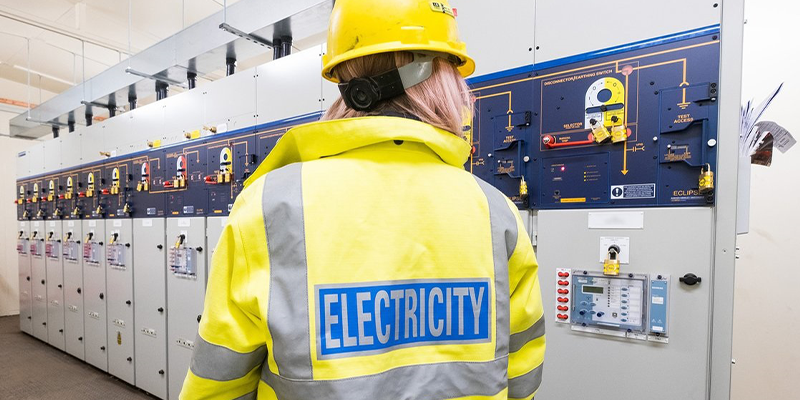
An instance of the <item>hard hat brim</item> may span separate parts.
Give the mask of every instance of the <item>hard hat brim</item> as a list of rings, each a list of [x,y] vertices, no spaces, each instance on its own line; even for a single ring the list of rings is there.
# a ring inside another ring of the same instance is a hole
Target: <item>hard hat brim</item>
[[[329,57],[327,54],[323,55],[323,67],[322,74],[323,78],[334,83],[339,83],[339,80],[332,74],[335,67],[346,61],[370,55],[402,51],[422,51],[438,53],[446,53],[457,57],[462,62],[457,67],[462,77],[466,78],[474,73],[475,69],[475,62],[466,52],[454,50],[451,44],[432,42],[426,45],[414,44],[405,44],[398,42],[394,43],[385,43],[377,45],[369,46],[349,51],[336,57]]]

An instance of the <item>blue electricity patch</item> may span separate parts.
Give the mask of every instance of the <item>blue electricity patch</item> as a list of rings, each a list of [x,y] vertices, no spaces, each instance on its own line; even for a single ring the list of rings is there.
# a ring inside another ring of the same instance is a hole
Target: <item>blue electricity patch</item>
[[[381,282],[353,285],[320,285],[315,287],[318,359],[358,356],[385,352],[397,348],[436,344],[452,344],[481,343],[490,341],[491,311],[490,303],[492,296],[488,279],[448,279],[440,280]]]

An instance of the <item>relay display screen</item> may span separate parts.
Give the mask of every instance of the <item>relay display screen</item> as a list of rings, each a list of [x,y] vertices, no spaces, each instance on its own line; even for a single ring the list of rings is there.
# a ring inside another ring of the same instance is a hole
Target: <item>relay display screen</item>
[[[583,286],[583,293],[589,293],[602,294],[604,293],[604,289],[603,287],[593,286]]]

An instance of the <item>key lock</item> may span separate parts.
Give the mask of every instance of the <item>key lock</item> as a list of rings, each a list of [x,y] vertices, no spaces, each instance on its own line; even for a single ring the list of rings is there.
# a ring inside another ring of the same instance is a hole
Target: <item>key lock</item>
[[[705,166],[701,167],[701,173],[699,179],[699,194],[706,194],[712,192],[714,189],[714,174],[711,168],[710,164],[706,163]]]
[[[174,248],[176,249],[176,250],[181,248],[181,247],[184,243],[186,238],[184,234],[181,234],[177,237]]]
[[[604,275],[611,276],[618,276],[620,272],[620,266],[619,255],[620,249],[617,245],[613,245],[609,247],[607,255],[603,265],[603,271]]]

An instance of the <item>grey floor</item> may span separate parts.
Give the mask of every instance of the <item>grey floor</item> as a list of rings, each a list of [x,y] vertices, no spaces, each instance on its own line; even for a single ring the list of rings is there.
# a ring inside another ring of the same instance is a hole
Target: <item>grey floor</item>
[[[0,317],[0,399],[50,399],[54,400],[83,399],[123,400],[132,399],[157,399],[115,378],[20,331],[18,316]]]

